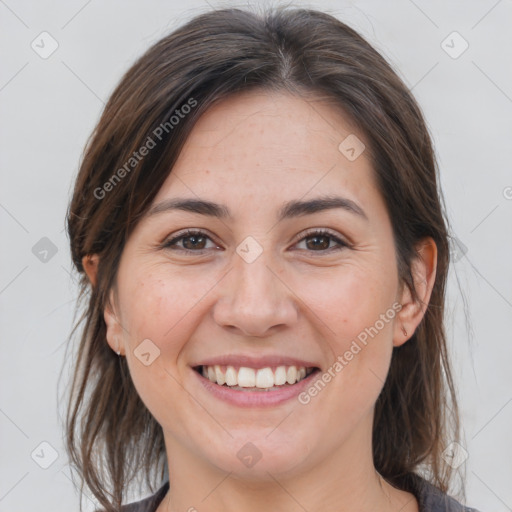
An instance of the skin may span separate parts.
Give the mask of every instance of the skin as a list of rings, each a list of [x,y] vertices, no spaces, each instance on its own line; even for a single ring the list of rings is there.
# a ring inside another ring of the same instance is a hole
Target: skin
[[[154,201],[180,197],[207,199],[228,206],[234,218],[222,220],[184,211],[168,211],[143,218],[130,236],[121,258],[116,290],[105,312],[108,345],[126,357],[135,386],[146,406],[163,428],[172,487],[157,512],[195,510],[217,512],[274,510],[279,511],[419,511],[414,495],[394,488],[378,476],[372,461],[371,438],[374,407],[388,372],[393,347],[406,343],[421,320],[435,280],[436,246],[430,238],[419,243],[413,269],[421,302],[414,302],[408,289],[399,283],[391,222],[365,151],[351,162],[337,148],[350,133],[365,141],[340,112],[321,102],[285,94],[259,91],[234,95],[210,108],[195,125],[177,162]],[[402,309],[306,406],[293,399],[275,407],[244,409],[220,401],[203,388],[190,366],[210,357],[226,354],[284,354],[316,362],[323,371],[348,350],[352,341],[398,301]],[[333,209],[277,222],[277,213],[284,201],[315,199],[334,192],[359,204],[368,219],[342,209]],[[184,247],[194,250],[190,239],[183,239],[172,249],[161,246],[187,228],[202,229],[208,238],[199,242],[204,254],[182,252]],[[143,339],[150,339],[161,351],[152,364],[145,367],[133,354]],[[263,253],[249,264],[235,252],[238,245],[250,235],[260,244]],[[319,249],[303,232],[311,228],[326,228],[351,245],[340,248],[332,238],[321,239]],[[236,454],[247,442],[252,442],[263,456],[251,469],[243,466]],[[91,283],[95,283],[97,256],[83,258]]]

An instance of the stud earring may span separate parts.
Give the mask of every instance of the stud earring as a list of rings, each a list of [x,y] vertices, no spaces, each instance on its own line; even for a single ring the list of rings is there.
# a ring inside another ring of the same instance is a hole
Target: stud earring
[[[116,352],[119,357],[120,355],[119,344],[119,340],[116,336],[115,341],[116,339],[117,348]]]

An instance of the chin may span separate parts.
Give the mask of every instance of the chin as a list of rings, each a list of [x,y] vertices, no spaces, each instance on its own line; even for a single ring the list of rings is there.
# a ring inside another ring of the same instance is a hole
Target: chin
[[[242,438],[236,437],[230,441],[229,445],[220,446],[216,453],[209,452],[207,456],[212,464],[224,472],[231,473],[231,477],[254,482],[269,482],[280,476],[290,476],[301,469],[305,469],[308,454],[303,447],[312,445],[305,441],[296,443],[284,434],[279,435],[274,431],[268,438],[268,431],[264,435],[254,436],[247,435]]]

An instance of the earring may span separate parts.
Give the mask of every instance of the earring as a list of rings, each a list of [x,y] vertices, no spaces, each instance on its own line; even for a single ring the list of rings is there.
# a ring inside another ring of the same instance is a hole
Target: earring
[[[408,335],[408,334],[404,326],[402,324],[401,329],[403,333],[405,337],[406,336]]]
[[[117,337],[115,338],[117,346],[117,350],[116,352],[119,357],[120,355],[119,344],[119,340]]]

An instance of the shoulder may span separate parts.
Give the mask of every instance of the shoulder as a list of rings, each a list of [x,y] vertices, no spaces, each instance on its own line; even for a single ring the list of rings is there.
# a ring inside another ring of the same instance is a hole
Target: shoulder
[[[140,501],[122,506],[119,512],[155,512],[158,506],[162,501],[166,494],[169,488],[169,482],[166,482],[156,493]],[[99,510],[95,512],[104,512]]]
[[[415,474],[410,474],[406,484],[407,490],[415,495],[418,501],[419,507],[419,512],[479,512],[478,510],[466,506],[462,504],[454,498],[445,493],[420,476]]]

